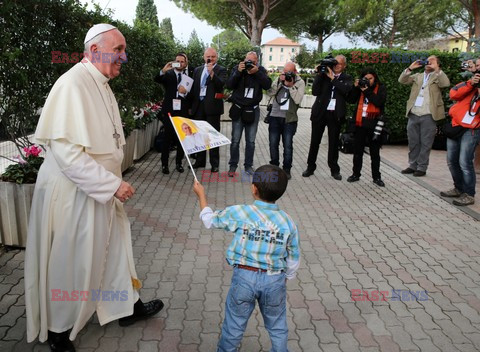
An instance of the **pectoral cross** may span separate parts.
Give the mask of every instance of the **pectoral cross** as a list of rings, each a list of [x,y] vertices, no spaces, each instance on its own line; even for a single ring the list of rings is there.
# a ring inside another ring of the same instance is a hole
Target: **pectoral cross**
[[[113,137],[116,141],[117,150],[118,149],[120,148],[119,140],[120,138],[120,134],[117,133],[116,128],[114,131]]]

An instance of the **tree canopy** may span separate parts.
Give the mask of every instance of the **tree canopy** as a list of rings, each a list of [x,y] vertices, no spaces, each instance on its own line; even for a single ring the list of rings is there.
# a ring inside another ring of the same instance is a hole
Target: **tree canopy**
[[[136,9],[136,17],[134,23],[136,26],[140,22],[146,22],[158,26],[158,22],[157,9],[155,3],[154,5],[154,0],[139,0]]]
[[[261,45],[261,39],[262,33],[265,28],[272,27],[276,28],[290,20],[290,14],[294,14],[297,9],[297,5],[302,0],[171,0],[184,10],[192,13],[198,18],[206,21],[212,25],[227,29],[232,28],[237,28],[246,35],[252,45],[257,46]]]

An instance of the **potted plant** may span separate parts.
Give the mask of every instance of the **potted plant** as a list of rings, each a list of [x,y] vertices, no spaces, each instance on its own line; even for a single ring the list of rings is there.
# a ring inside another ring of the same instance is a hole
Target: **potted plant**
[[[35,145],[31,145],[19,150],[23,153],[12,159],[6,158],[15,163],[8,166],[5,171],[0,177],[0,237],[3,245],[25,247],[28,227],[28,222],[35,183],[38,175],[38,171],[43,162],[44,158],[40,156],[43,149]]]

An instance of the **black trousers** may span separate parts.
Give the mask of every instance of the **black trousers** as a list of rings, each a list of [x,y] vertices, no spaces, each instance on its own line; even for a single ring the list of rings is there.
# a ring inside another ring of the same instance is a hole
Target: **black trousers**
[[[362,127],[357,126],[355,130],[354,137],[354,145],[353,168],[353,175],[360,177],[363,161],[364,149],[366,145],[368,145],[370,155],[371,163],[372,179],[381,179],[380,166],[380,151],[381,145],[380,141],[372,141],[374,133],[374,128],[370,128]]]
[[[211,125],[218,131],[220,132],[220,115],[208,115],[206,111],[205,112],[205,107],[203,102],[201,102],[197,112],[195,115],[195,120],[202,120],[206,121]],[[209,155],[211,167],[219,168],[219,148],[214,148],[209,150]],[[206,165],[206,151],[197,153],[196,163],[202,165]]]
[[[328,165],[331,171],[331,174],[335,174],[340,172],[340,168],[338,164],[339,150],[339,146],[340,122],[333,112],[327,112],[322,117],[321,119],[315,119],[311,121],[312,126],[311,135],[311,142],[307,161],[307,165],[308,170],[313,171],[316,169],[316,161],[320,145],[325,128],[328,127]]]
[[[161,157],[161,161],[163,166],[167,166],[168,164],[170,149],[172,145],[176,145],[176,164],[181,164],[184,156],[184,152],[177,135],[175,131],[168,115],[164,115],[162,120],[164,125],[165,133],[165,137],[161,152],[162,153]]]

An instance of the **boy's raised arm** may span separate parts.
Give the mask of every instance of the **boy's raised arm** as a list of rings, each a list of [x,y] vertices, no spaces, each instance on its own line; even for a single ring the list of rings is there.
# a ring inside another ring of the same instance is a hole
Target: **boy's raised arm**
[[[201,211],[208,206],[207,199],[205,193],[204,187],[198,181],[194,181],[193,190],[197,196],[199,200],[200,204],[200,209]]]

